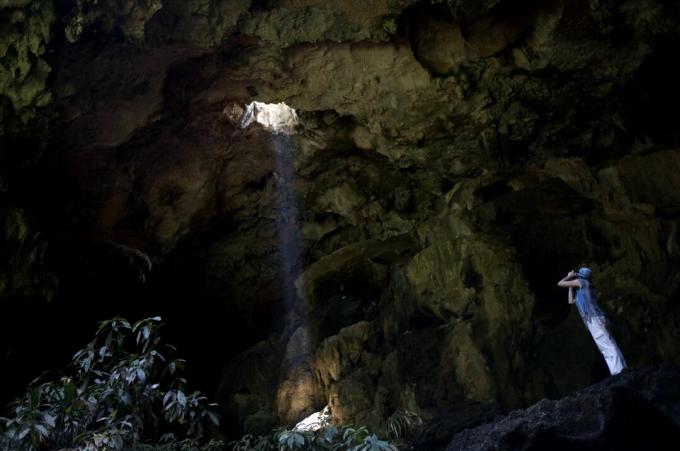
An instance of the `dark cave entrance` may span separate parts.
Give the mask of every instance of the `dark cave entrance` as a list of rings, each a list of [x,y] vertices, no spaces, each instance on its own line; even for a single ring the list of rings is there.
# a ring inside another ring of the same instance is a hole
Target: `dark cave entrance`
[[[2,342],[3,391],[0,401],[4,405],[24,393],[28,383],[44,372],[58,376],[78,349],[84,348],[93,336],[99,321],[121,316],[133,321],[152,316],[161,316],[165,324],[161,330],[163,341],[177,348],[176,357],[187,359],[185,375],[189,391],[198,390],[211,399],[215,398],[224,366],[232,358],[282,328],[284,313],[279,297],[281,288],[276,279],[268,286],[253,287],[256,302],[243,309],[226,287],[216,292],[201,279],[201,242],[207,237],[198,237],[183,245],[149,273],[144,283],[139,283],[126,267],[103,261],[96,267],[91,258],[98,250],[100,243],[68,243],[69,253],[53,251],[60,256],[69,255],[67,259],[60,258],[55,273],[61,282],[58,296],[48,304],[41,299],[12,299],[0,304],[0,338]],[[233,425],[227,423],[222,426],[229,431]],[[231,275],[224,273],[225,280]]]
[[[140,240],[148,214],[140,200],[116,226],[116,243],[93,234],[87,210],[78,219],[64,218],[62,199],[75,199],[87,204],[88,199],[47,161],[44,165],[32,168],[27,174],[15,174],[17,186],[24,188],[20,202],[33,206],[37,219],[43,227],[47,244],[45,267],[58,281],[57,296],[49,302],[37,295],[34,299],[8,299],[0,304],[0,367],[13,369],[0,374],[5,389],[0,397],[3,406],[25,392],[27,384],[42,373],[59,374],[71,360],[76,351],[86,346],[93,336],[99,322],[119,315],[132,321],[153,316],[161,316],[165,324],[161,330],[163,341],[177,347],[176,356],[187,360],[185,373],[189,390],[199,390],[211,399],[215,399],[225,366],[231,359],[259,342],[272,338],[283,330],[286,314],[292,308],[283,295],[295,296],[292,281],[299,271],[300,256],[296,254],[286,264],[280,255],[287,247],[280,242],[298,234],[293,226],[276,233],[278,223],[297,223],[280,217],[298,214],[289,208],[272,203],[271,210],[280,213],[261,220],[267,224],[232,218],[226,214],[207,223],[198,225],[176,245],[170,253],[156,258],[151,272],[142,267],[147,264],[133,245],[148,252]],[[298,124],[295,111],[282,104],[275,104],[283,113],[283,121],[277,122],[278,114],[267,114],[267,105],[261,103],[260,110],[269,121],[264,123],[253,113],[251,122],[258,122],[253,133],[269,135],[266,139],[272,161],[276,152],[288,152],[288,132],[293,133]],[[250,277],[240,278],[233,276],[244,268],[230,264],[218,265],[219,253],[236,241],[252,243],[258,240],[246,231],[258,227],[273,233],[247,250],[242,264],[251,264]],[[289,160],[289,168],[280,168],[255,181],[252,190],[265,192],[275,179],[291,179],[293,170]],[[162,199],[172,205],[182,193],[168,191]],[[126,147],[116,150],[118,158],[127,158],[132,151]],[[45,198],[42,188],[48,182],[57,187]],[[232,433],[237,431],[227,418],[222,428]],[[290,197],[289,191],[279,197]]]

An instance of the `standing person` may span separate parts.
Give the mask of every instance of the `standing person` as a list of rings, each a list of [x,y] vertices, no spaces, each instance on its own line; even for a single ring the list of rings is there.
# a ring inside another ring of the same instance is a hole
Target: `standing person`
[[[558,286],[569,288],[568,298],[570,304],[575,303],[580,315],[603,356],[612,375],[618,374],[627,366],[622,354],[607,327],[608,323],[604,313],[599,307],[591,280],[592,271],[585,266],[580,268],[578,272],[570,271],[567,276],[558,282]]]

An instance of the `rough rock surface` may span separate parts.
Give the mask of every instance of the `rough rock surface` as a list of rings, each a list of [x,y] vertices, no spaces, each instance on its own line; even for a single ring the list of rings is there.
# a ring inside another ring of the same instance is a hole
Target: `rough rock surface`
[[[25,297],[42,297],[51,298],[56,280],[44,269],[44,255],[46,243],[40,236],[26,211],[18,208],[0,208],[0,236],[4,237],[0,245],[0,300],[6,300],[14,296]]]
[[[484,424],[489,423],[505,412],[495,403],[468,402],[460,404],[430,420],[427,424],[424,425],[423,429],[406,448],[408,451],[433,451],[439,449],[444,449],[451,441],[453,437],[462,431]]]
[[[487,424],[460,432],[447,447],[446,451],[521,450],[537,450],[541,449],[562,450],[675,450],[680,436],[680,370],[676,367],[649,367],[626,370],[621,374],[556,401],[543,400],[526,410],[514,411]]]
[[[430,419],[468,402],[499,403],[505,408],[523,407],[545,397],[557,398],[606,376],[606,370],[587,332],[555,282],[584,259],[591,265],[616,337],[630,363],[679,362],[680,207],[677,67],[669,63],[680,45],[678,2],[658,0],[596,1],[457,1],[186,0],[93,2],[3,2],[0,17],[10,39],[0,42],[0,102],[3,125],[0,147],[0,255],[0,300],[56,299],[52,312],[74,299],[94,316],[112,312],[163,313],[183,349],[193,356],[198,380],[216,391],[234,430],[262,431],[275,422],[291,423],[329,403],[337,420],[382,428],[390,413],[406,408]],[[295,135],[274,135],[257,124],[242,130],[229,114],[252,101],[285,102],[297,110],[301,123]],[[63,328],[45,314],[45,335]],[[62,323],[78,327],[67,308]]]
[[[0,3],[0,22],[2,29],[2,36],[0,40],[0,97],[9,100],[12,109],[18,112],[37,106],[42,107],[47,105],[51,99],[51,93],[46,84],[51,69],[44,57],[51,37],[51,26],[54,19],[54,14],[52,2],[48,0],[42,1],[24,1],[19,0]],[[6,108],[3,103],[2,109]]]

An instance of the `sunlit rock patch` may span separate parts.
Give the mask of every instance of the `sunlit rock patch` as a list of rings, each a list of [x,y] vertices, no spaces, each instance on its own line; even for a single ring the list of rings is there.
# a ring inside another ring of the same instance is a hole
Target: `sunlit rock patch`
[[[276,134],[281,133],[288,135],[295,133],[300,123],[298,116],[295,110],[282,102],[270,104],[257,101],[253,101],[245,106],[245,109],[235,104],[230,107],[225,108],[224,113],[229,119],[238,123],[241,128],[246,128],[254,123],[258,123],[267,130]]]

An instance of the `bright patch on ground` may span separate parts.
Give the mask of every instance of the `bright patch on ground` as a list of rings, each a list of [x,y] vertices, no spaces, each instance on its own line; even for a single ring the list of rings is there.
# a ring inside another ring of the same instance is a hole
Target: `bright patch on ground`
[[[316,412],[312,414],[295,425],[294,430],[299,431],[316,431],[325,427],[329,425],[330,419],[331,419],[330,410],[327,405],[322,411]]]
[[[242,128],[245,128],[254,122],[258,122],[266,129],[275,133],[293,134],[299,122],[298,117],[294,109],[283,103],[270,104],[254,101],[247,105],[240,124]]]

